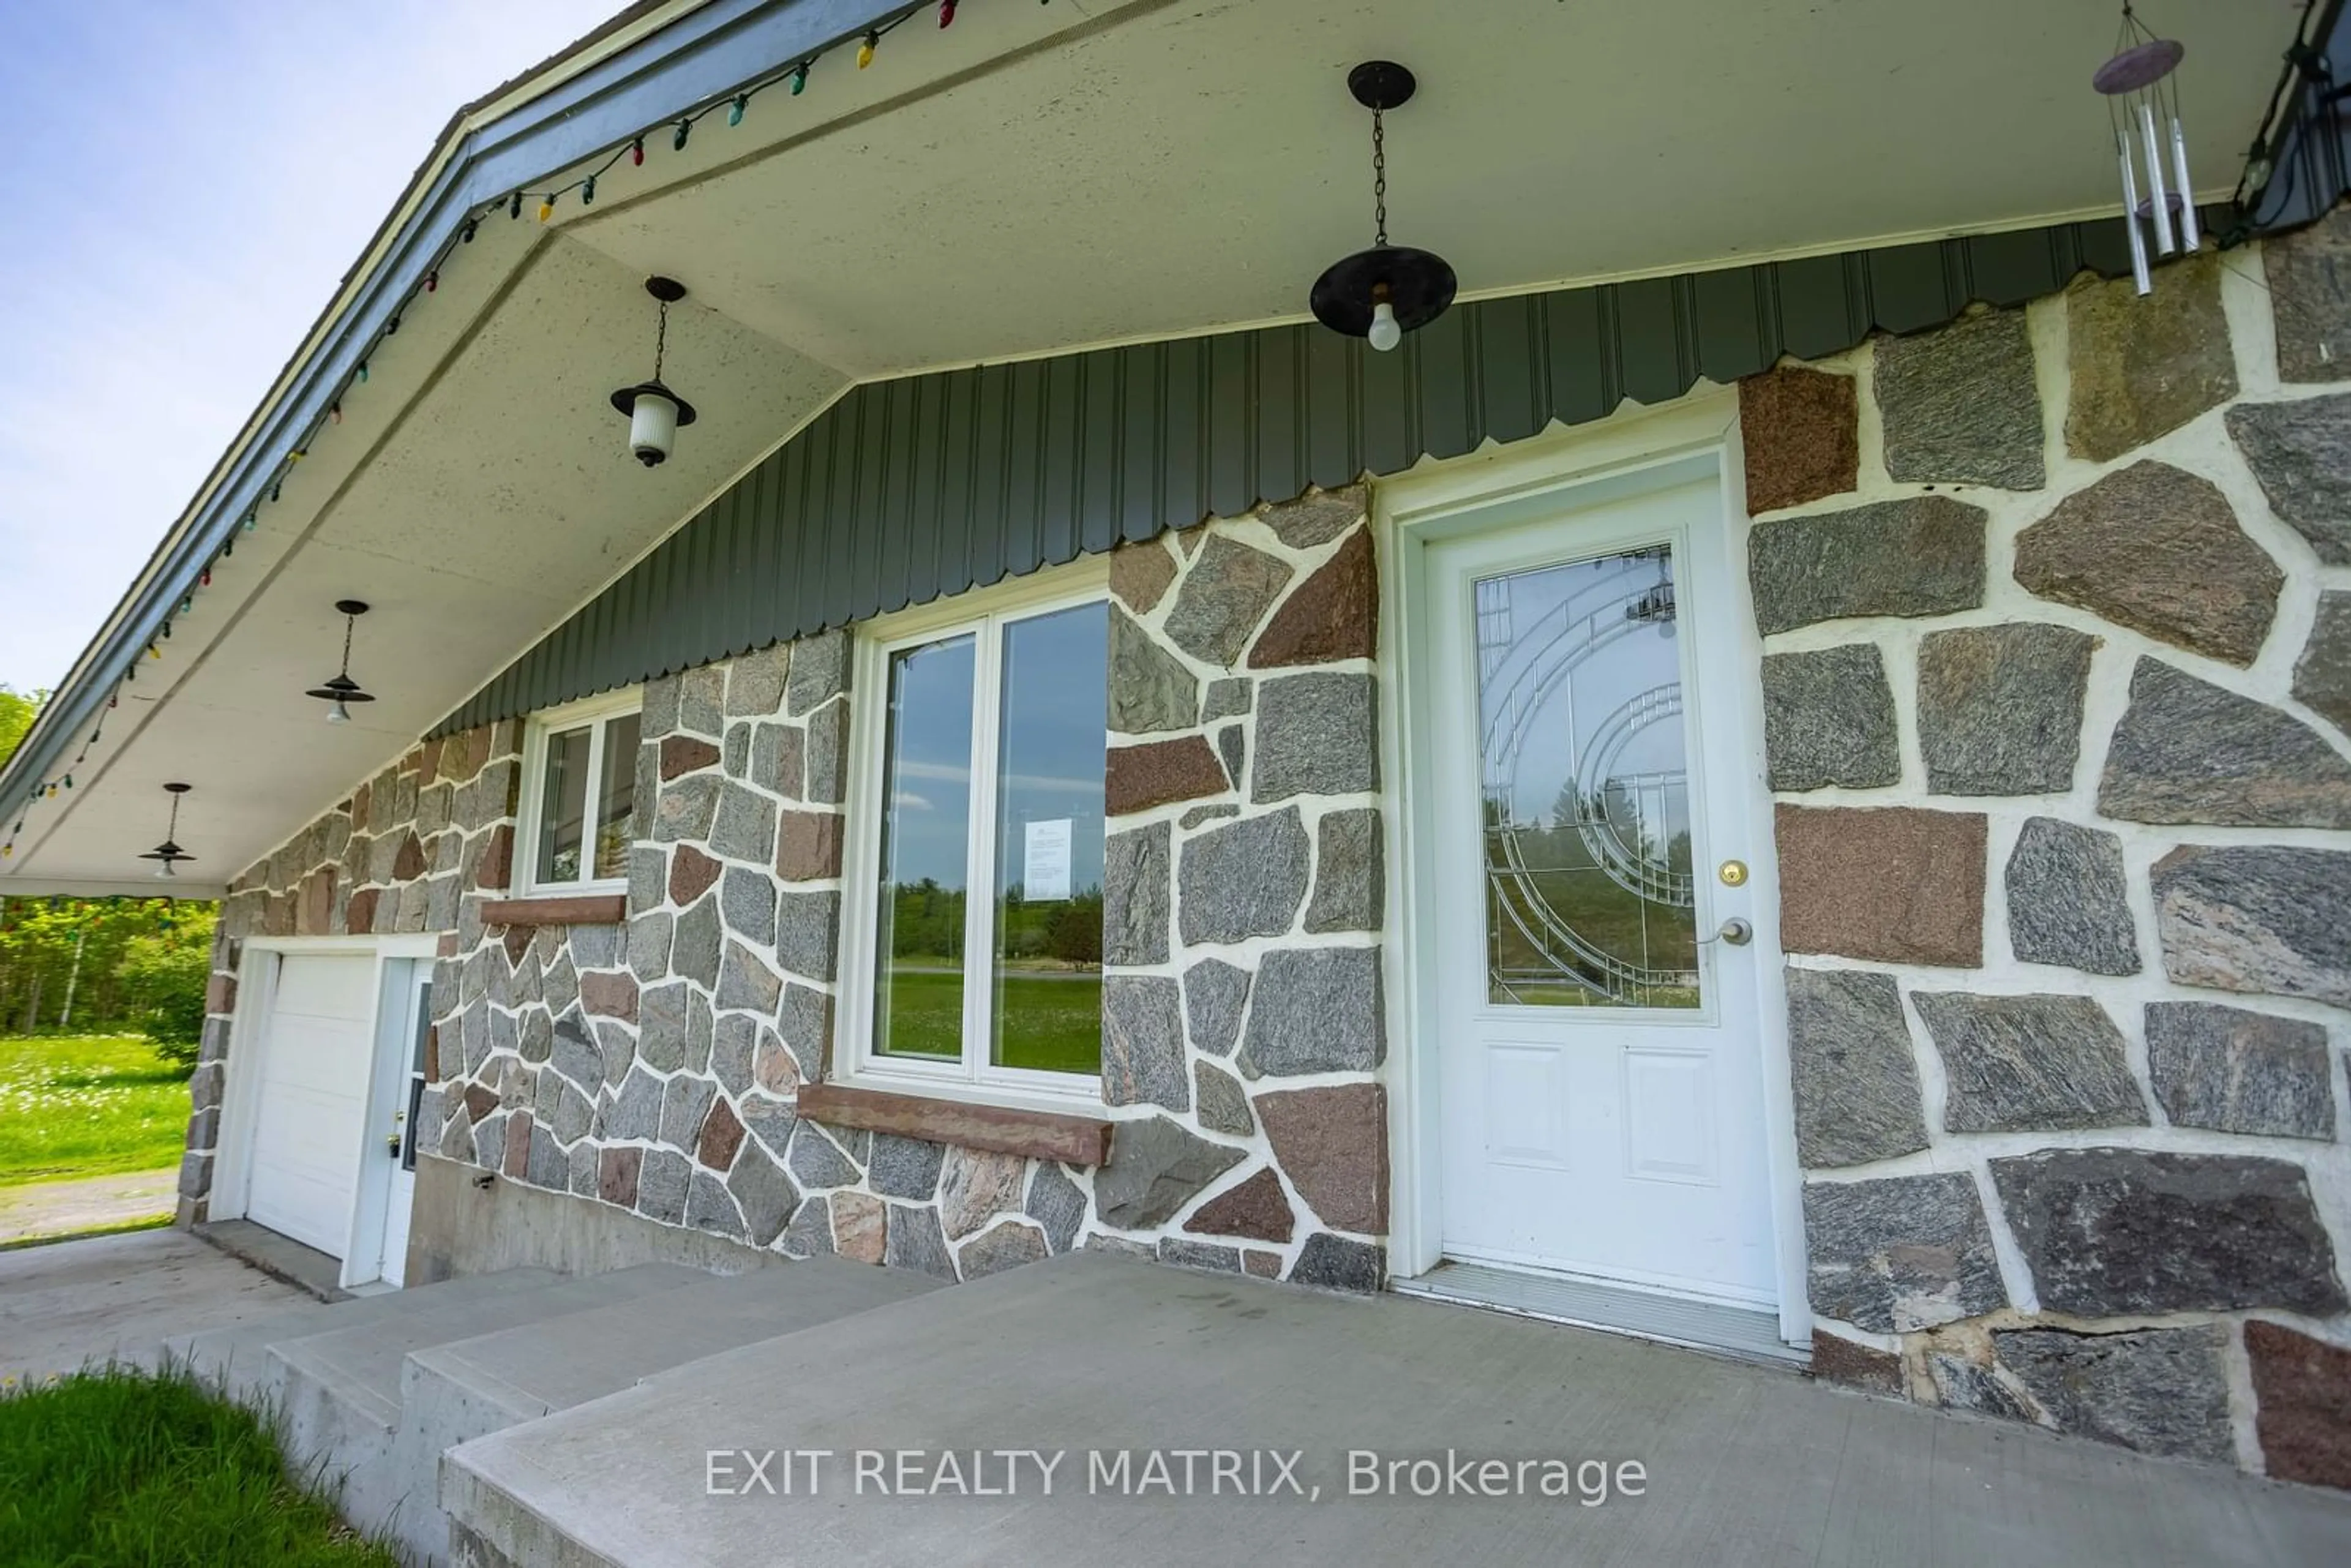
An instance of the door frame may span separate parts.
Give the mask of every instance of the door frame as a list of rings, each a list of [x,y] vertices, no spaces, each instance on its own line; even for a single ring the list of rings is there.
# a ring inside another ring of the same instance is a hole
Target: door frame
[[[1520,443],[1426,468],[1374,486],[1372,525],[1386,565],[1381,583],[1381,739],[1385,777],[1398,781],[1388,815],[1387,980],[1393,1037],[1402,1041],[1390,1080],[1391,1256],[1394,1273],[1407,1278],[1433,1270],[1442,1259],[1441,1119],[1436,988],[1423,980],[1435,904],[1415,852],[1432,834],[1425,723],[1431,664],[1425,576],[1429,545],[1521,521],[1509,513],[1552,497],[1584,506],[1667,481],[1661,469],[1712,475],[1726,520],[1724,571],[1735,607],[1732,654],[1745,689],[1710,713],[1708,746],[1727,750],[1745,785],[1750,922],[1753,925],[1764,1134],[1781,1338],[1800,1346],[1812,1338],[1786,1016],[1773,819],[1761,734],[1761,638],[1748,607],[1746,533],[1736,392],[1703,392],[1659,411],[1630,410],[1587,428]]]
[[[368,1019],[369,1082],[362,1089],[362,1142],[360,1170],[338,1260],[348,1276],[360,1216],[368,1209],[369,1169],[365,1156],[380,1129],[371,1121],[380,1077],[385,991],[391,960],[437,958],[440,938],[437,933],[354,936],[256,936],[246,939],[238,968],[237,998],[225,1064],[221,1119],[214,1145],[214,1177],[207,1204],[208,1221],[244,1218],[249,1207],[251,1143],[258,1113],[259,1066],[265,1053],[267,1022],[273,1014],[280,967],[285,957],[307,955],[370,956],[375,959]],[[374,1278],[374,1260],[370,1259],[368,1278]]]

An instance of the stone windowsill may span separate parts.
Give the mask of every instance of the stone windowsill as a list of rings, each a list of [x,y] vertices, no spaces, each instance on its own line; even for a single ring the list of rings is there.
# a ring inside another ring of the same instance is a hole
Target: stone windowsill
[[[1101,1166],[1108,1155],[1111,1124],[1106,1119],[828,1083],[808,1083],[799,1090],[797,1113],[826,1125],[890,1134],[987,1152],[1004,1153],[1090,1167]]]
[[[626,894],[528,897],[486,902],[481,908],[481,919],[489,926],[622,925],[626,919]]]

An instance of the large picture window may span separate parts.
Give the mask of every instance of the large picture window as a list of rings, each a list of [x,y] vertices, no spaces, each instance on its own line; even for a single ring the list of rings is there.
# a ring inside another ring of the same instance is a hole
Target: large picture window
[[[635,768],[640,732],[639,695],[632,692],[622,696],[597,699],[545,714],[533,719],[527,744],[524,800],[527,891],[544,892],[625,884],[630,846],[636,834]]]
[[[856,815],[865,831],[859,877],[866,896],[856,916],[862,945],[856,979],[866,1016],[862,1068],[870,1075],[1057,1092],[1092,1092],[1100,1073],[1108,607],[1098,591],[1042,600],[1031,594],[1006,608],[865,644],[862,688],[880,695],[879,722],[868,725]]]

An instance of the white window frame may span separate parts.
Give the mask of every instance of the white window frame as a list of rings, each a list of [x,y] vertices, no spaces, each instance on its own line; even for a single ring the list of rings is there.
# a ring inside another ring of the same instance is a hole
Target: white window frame
[[[551,883],[538,878],[538,862],[549,736],[586,726],[590,727],[587,790],[588,810],[593,812],[601,783],[607,735],[606,721],[642,712],[642,688],[633,688],[585,699],[531,715],[526,725],[521,791],[517,805],[518,853],[514,873],[517,895],[595,894],[626,890],[627,875]],[[637,822],[633,839],[650,838],[644,828],[653,802],[639,801],[634,806]],[[582,865],[593,867],[594,824],[589,825]],[[633,772],[635,758],[628,763]]]
[[[962,1055],[956,1061],[887,1055],[876,1050],[874,996],[878,965],[879,873],[886,804],[881,800],[888,729],[888,669],[892,654],[967,632],[978,633],[974,677],[974,752],[967,887],[992,891],[996,874],[997,767],[1000,744],[1002,629],[1008,623],[1109,600],[1107,557],[1096,556],[1032,574],[1012,584],[970,592],[865,622],[855,630],[849,841],[843,903],[841,992],[837,1003],[847,1061],[834,1080],[852,1086],[1018,1108],[1069,1111],[1073,1103],[1102,1104],[1101,1075],[998,1067],[990,1063],[994,897],[967,896]]]

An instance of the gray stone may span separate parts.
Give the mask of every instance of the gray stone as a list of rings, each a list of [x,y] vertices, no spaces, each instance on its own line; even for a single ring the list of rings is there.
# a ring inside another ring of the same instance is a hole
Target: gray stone
[[[2145,1016],[2150,1076],[2156,1095],[2174,1125],[2240,1134],[2307,1138],[2333,1142],[2336,1124],[2325,1026],[2217,1004],[2192,1002],[2149,1002]]]
[[[608,1085],[617,1085],[629,1072],[636,1059],[636,1033],[628,1027],[615,1021],[600,1021],[597,1028],[598,1040],[604,1065],[603,1081]]]
[[[493,1008],[489,1016],[492,1049],[494,1052],[517,1053],[519,1045],[519,1026],[513,1014]]]
[[[1930,791],[1968,795],[2055,793],[2069,790],[2079,750],[2085,691],[2095,637],[2055,625],[2019,623],[1936,632],[1922,638],[1918,653],[1917,693],[1919,739]]]
[[[1191,1042],[1196,1049],[1217,1057],[1228,1055],[1238,1040],[1244,1008],[1251,984],[1250,972],[1218,959],[1207,958],[1191,965],[1185,972],[1184,982]]]
[[[2220,292],[2220,256],[2210,252],[2168,266],[2153,295],[2139,298],[2129,277],[2105,281],[2081,279],[2066,292],[2070,392],[2065,434],[2070,455],[2102,463],[2157,439],[2236,397],[2239,389],[2229,330]]]
[[[1252,704],[1253,684],[1246,677],[1218,678],[1209,683],[1200,719],[1204,722],[1249,713]]]
[[[2134,670],[2128,707],[2115,729],[2099,789],[2098,810],[2109,817],[2148,822],[2258,826],[2351,827],[2351,767],[2314,729],[2279,710],[2205,682],[2152,658],[2142,658]]]
[[[804,1190],[854,1186],[860,1179],[860,1172],[843,1151],[815,1124],[802,1119],[792,1134],[787,1153],[787,1165]]]
[[[2056,1330],[1993,1331],[1997,1356],[2063,1431],[2147,1452],[2226,1464],[2235,1460],[2229,1412],[2226,1327],[2214,1324],[2187,1328],[2143,1330],[2108,1334],[2083,1334]]]
[[[840,894],[837,891],[815,892],[783,890],[778,894],[775,949],[779,965],[793,974],[827,983],[834,979],[837,956],[837,941],[840,915]]]
[[[708,1069],[710,1050],[714,1035],[715,1019],[709,1002],[697,992],[692,992],[687,998],[688,1026],[684,1070],[695,1072],[705,1072]]]
[[[1257,1126],[1242,1085],[1231,1074],[1204,1061],[1193,1063],[1199,1124],[1206,1130],[1243,1137],[1253,1135]]]
[[[763,717],[774,714],[781,704],[791,652],[790,643],[777,643],[733,660],[729,670],[725,710],[727,716]]]
[[[1876,788],[1899,783],[1901,768],[1895,706],[1877,645],[1857,643],[1824,650],[1771,654],[1762,659],[1765,737],[1771,790],[1804,791],[1828,787]]]
[[[679,712],[679,676],[668,674],[647,681],[642,689],[641,733],[648,740],[656,740],[674,731],[677,726]]]
[[[2010,308],[1965,317],[1941,329],[1907,338],[1880,338],[1876,344],[1874,386],[1884,430],[1884,457],[1889,478],[1903,483],[1982,485],[2014,490],[2038,490],[2044,482],[2042,410],[2024,310]]]
[[[569,1157],[548,1126],[534,1124],[524,1178],[532,1186],[558,1192],[568,1192],[569,1186]]]
[[[1236,789],[1242,788],[1245,782],[1246,744],[1245,726],[1234,723],[1217,730],[1215,740],[1217,754],[1228,777]]]
[[[1309,550],[1338,537],[1367,516],[1368,496],[1363,485],[1352,485],[1330,490],[1310,489],[1289,502],[1262,507],[1259,517],[1289,549]]]
[[[1263,680],[1259,696],[1254,736],[1255,767],[1250,782],[1252,801],[1262,805],[1303,794],[1374,793],[1380,787],[1376,685],[1371,674],[1311,672]]]
[[[721,885],[721,906],[726,928],[756,946],[772,946],[775,938],[775,887],[768,873],[763,870],[737,867],[726,870]]]
[[[824,1066],[831,1041],[832,1014],[831,998],[823,993],[798,984],[788,984],[778,1014],[778,1033],[798,1066],[800,1078],[807,1082],[820,1081],[825,1076]]]
[[[1184,844],[1179,863],[1178,924],[1181,942],[1187,946],[1207,943],[1236,943],[1252,936],[1278,936],[1289,933],[1308,890],[1310,842],[1296,806],[1277,812],[1246,819],[1203,832]]]
[[[591,1093],[604,1080],[602,1052],[577,1020],[568,1019],[554,1027],[550,1061],[555,1071]]]
[[[2351,591],[2321,592],[2312,633],[2294,668],[2293,695],[2346,733],[2351,733]]]
[[[1906,1333],[1985,1313],[2007,1305],[1988,1225],[1972,1178],[1960,1172],[1808,1185],[1802,1189],[1813,1311],[1874,1333]]]
[[[1217,532],[1209,536],[1186,573],[1164,623],[1165,635],[1180,649],[1205,662],[1228,668],[1237,664],[1257,625],[1292,577],[1292,570],[1280,560]]]
[[[1304,929],[1311,933],[1379,931],[1384,922],[1384,839],[1379,810],[1371,807],[1328,811],[1317,821],[1316,862],[1312,897],[1305,914]]]
[[[810,803],[837,805],[845,801],[849,772],[850,706],[845,698],[826,706],[809,718],[805,732],[805,798]]]
[[[1238,1274],[1241,1268],[1239,1250],[1233,1247],[1198,1241],[1178,1237],[1161,1237],[1156,1245],[1156,1261],[1172,1266]]]
[[[938,1197],[938,1210],[945,1232],[950,1239],[960,1239],[979,1230],[992,1217],[1019,1207],[1027,1163],[1019,1155],[949,1146],[946,1153]]]
[[[1180,988],[1173,977],[1113,974],[1103,978],[1102,998],[1102,1067],[1103,1101],[1112,1105],[1154,1103],[1179,1113],[1190,1109],[1189,1085],[1186,1075]]]
[[[639,998],[639,1053],[645,1064],[660,1071],[674,1071],[684,1064],[688,1052],[690,988],[682,981],[643,989]]]
[[[835,1249],[830,1205],[825,1196],[808,1197],[799,1204],[783,1233],[779,1249],[789,1257],[803,1259],[834,1253]]]
[[[485,1169],[496,1171],[503,1167],[507,1115],[501,1113],[491,1115],[474,1126],[472,1163]],[[186,1161],[197,1158],[193,1154],[183,1156],[183,1172]]]
[[[964,1245],[959,1259],[964,1280],[970,1281],[1044,1260],[1048,1255],[1048,1244],[1043,1233],[1034,1226],[1007,1218]]]
[[[694,1167],[683,1155],[666,1149],[649,1149],[644,1152],[637,1186],[637,1210],[652,1218],[674,1225],[683,1221],[687,1201],[687,1188]]]
[[[1919,1082],[1896,980],[1886,974],[1790,968],[1786,972],[1789,1033],[1800,1162],[1808,1168],[1852,1166],[1896,1156],[1928,1147]]]
[[[1383,984],[1379,951],[1374,947],[1274,950],[1261,959],[1254,988],[1255,994],[1238,1064],[1244,1077],[1282,1076],[1327,1071],[1371,1071],[1384,1060]]]
[[[693,1151],[699,1140],[702,1124],[716,1096],[716,1086],[707,1081],[682,1073],[668,1080],[664,1087],[659,1140],[684,1151]]]
[[[1876,503],[1839,511],[1757,524],[1750,533],[1750,577],[1759,630],[1767,636],[1825,620],[1868,616],[1929,617],[1980,606],[1984,595],[1986,512],[1945,496],[1924,496]]]
[[[1163,821],[1129,831],[1112,834],[1105,840],[1103,885],[1103,963],[1113,966],[1146,966],[1166,963],[1168,955],[1171,888],[1169,825]]]
[[[532,1009],[521,1016],[518,1052],[526,1062],[538,1063],[549,1061],[553,1052],[555,1044],[555,1028],[550,1014],[543,1007]]]
[[[716,1020],[711,1058],[712,1071],[729,1096],[742,1096],[752,1088],[759,1023],[749,1016],[738,1013],[724,1015]]]
[[[2351,565],[2351,393],[2337,393],[2294,402],[2237,404],[2224,415],[2229,433],[2248,462],[2276,515],[2307,539],[2320,562],[2330,565]]]
[[[803,716],[850,689],[852,642],[846,628],[836,629],[800,640],[792,645],[787,687],[787,712],[795,718]]]
[[[1183,831],[1189,832],[1207,822],[1238,817],[1242,809],[1237,804],[1223,803],[1197,806],[1186,810],[1177,821]]]
[[[737,1116],[744,1125],[778,1159],[784,1157],[799,1119],[792,1105],[754,1094],[738,1101]]]
[[[716,894],[706,894],[676,918],[670,966],[676,975],[696,981],[707,990],[716,988],[722,936],[721,919]]]
[[[1925,1358],[1927,1369],[1935,1385],[1938,1401],[1942,1406],[2020,1422],[2034,1422],[2036,1414],[2031,1401],[1995,1368],[1982,1366],[1964,1356],[1940,1352],[1930,1352]]]
[[[747,1232],[739,1210],[724,1180],[707,1171],[696,1170],[692,1175],[684,1222],[692,1228],[737,1239],[746,1239]]]
[[[617,925],[600,924],[568,927],[569,949],[576,966],[584,968],[611,968],[622,961],[622,928]]]
[[[2281,1160],[2107,1148],[2044,1151],[1991,1162],[1991,1172],[2020,1252],[2030,1268],[2043,1308],[2087,1317],[2273,1308],[2325,1317],[2351,1306],[2335,1274],[2334,1251],[2301,1166]]]
[[[738,722],[729,726],[723,746],[722,765],[724,770],[732,779],[747,779],[752,726],[747,722]]]
[[[587,1134],[592,1126],[594,1116],[594,1103],[580,1089],[550,1075],[542,1076],[542,1090],[550,1080],[558,1084],[558,1095],[550,1115],[543,1118],[558,1141],[567,1145],[576,1143]]]
[[[1947,1084],[1944,1126],[1954,1133],[2030,1131],[2146,1125],[2149,1120],[2137,1082],[2129,1071],[2122,1033],[2095,1000],[2076,996],[1997,996],[1920,991],[1911,997],[1944,1063]]]
[[[1075,1182],[1053,1161],[1040,1161],[1032,1176],[1023,1211],[1042,1227],[1050,1252],[1058,1255],[1068,1251],[1074,1243],[1086,1212],[1086,1197]]]
[[[774,859],[777,809],[774,800],[730,780],[724,783],[714,826],[709,836],[709,846],[715,853],[764,866]]]
[[[1242,1151],[1201,1138],[1167,1116],[1154,1116],[1147,1120],[1119,1122],[1113,1129],[1109,1161],[1097,1170],[1094,1184],[1097,1212],[1103,1222],[1123,1229],[1146,1230],[1163,1224],[1193,1197],[1244,1157]]]
[[[1179,659],[1158,645],[1150,633],[1114,605],[1110,610],[1107,728],[1120,734],[1145,734],[1192,729],[1199,718],[1199,681]]]
[[[2351,256],[2345,256],[2351,225],[2343,208],[2339,208],[2304,229],[2264,238],[2262,256],[2275,330],[2279,380],[2288,382],[2324,382],[2351,379]]]
[[[887,1207],[884,1260],[887,1267],[906,1269],[950,1281],[956,1279],[953,1257],[948,1251],[935,1209],[891,1204]]]
[[[2176,982],[2236,991],[2308,997],[2341,1007],[2351,1007],[2351,852],[2299,848],[2182,846],[2154,864],[2150,876],[2166,972]]]
[[[928,1201],[935,1195],[945,1149],[940,1144],[885,1134],[874,1137],[868,1169],[869,1183],[874,1192],[888,1197]]]
[[[1384,1247],[1324,1233],[1317,1233],[1308,1238],[1290,1274],[1291,1283],[1365,1294],[1377,1292],[1384,1283],[1385,1255]]]
[[[789,1176],[754,1146],[742,1149],[725,1183],[737,1203],[752,1245],[764,1248],[772,1244],[781,1233],[799,1203],[799,1197]]]
[[[790,800],[801,798],[805,782],[805,733],[799,726],[777,723],[764,723],[755,726],[748,772],[750,780]]]
[[[679,721],[681,728],[716,738],[721,732],[724,725],[723,706],[725,670],[719,665],[707,665],[685,671],[679,678]]]
[[[740,943],[727,942],[716,993],[717,1007],[748,1009],[764,1015],[773,1015],[780,1002],[782,980]]]
[[[2128,906],[2124,858],[2117,835],[2047,817],[2032,817],[2024,823],[2004,872],[2010,940],[2016,957],[2023,962],[2060,965],[2100,975],[2128,976],[2142,969],[2134,920]]]
[[[660,791],[654,823],[654,838],[660,841],[699,841],[707,839],[716,813],[722,779],[715,774],[693,774],[667,784]]]
[[[665,1085],[663,1081],[642,1069],[632,1070],[604,1114],[602,1136],[614,1142],[657,1139]]]
[[[2157,461],[2144,460],[2107,476],[2064,502],[2017,537],[2014,573],[2018,581],[2036,595],[2088,610],[2114,622],[2216,658],[2244,666],[2257,656],[2273,615],[2283,574],[2268,554],[2244,534],[2226,497],[2209,480]]]

